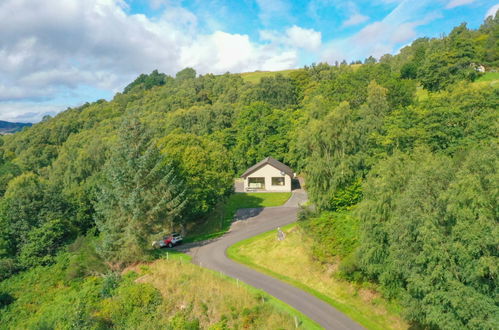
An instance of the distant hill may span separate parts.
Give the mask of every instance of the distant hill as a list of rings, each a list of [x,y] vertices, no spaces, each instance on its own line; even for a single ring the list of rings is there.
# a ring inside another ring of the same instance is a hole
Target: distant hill
[[[28,127],[33,125],[30,123],[15,123],[11,122],[3,121],[0,120],[0,135],[8,134],[12,134],[22,130],[24,127]]]

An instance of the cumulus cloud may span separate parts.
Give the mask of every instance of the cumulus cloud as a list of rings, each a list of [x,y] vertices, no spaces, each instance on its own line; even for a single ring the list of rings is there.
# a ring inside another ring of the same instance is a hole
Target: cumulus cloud
[[[45,100],[57,97],[63,90],[65,94],[84,85],[103,90],[119,91],[138,74],[156,69],[171,75],[187,66],[193,67],[200,73],[214,73],[250,71],[259,69],[276,70],[289,68],[297,64],[297,51],[256,44],[246,35],[232,34],[218,31],[208,34],[200,32],[196,15],[184,8],[179,7],[169,1],[152,1],[151,5],[164,7],[163,15],[152,19],[140,14],[129,14],[127,4],[121,0],[4,0],[0,4],[0,93],[0,100],[3,104],[0,110],[0,118],[8,118],[6,104],[14,111],[21,111],[9,102],[22,100],[26,102]]]
[[[499,9],[499,4],[497,4],[495,5],[490,8],[489,9],[486,13],[484,17],[484,19],[490,16],[495,17],[496,14]]]
[[[282,33],[275,31],[270,31],[266,30],[260,31],[260,39],[268,41],[278,44],[287,46],[292,48],[296,48],[303,49],[309,51],[317,51],[321,46],[322,40],[321,42],[322,36],[321,32],[316,31],[312,29],[306,29],[295,25],[285,30],[284,33]]]
[[[457,7],[470,4],[476,1],[477,0],[452,0],[450,1],[449,1],[446,7],[447,9],[451,9]]]

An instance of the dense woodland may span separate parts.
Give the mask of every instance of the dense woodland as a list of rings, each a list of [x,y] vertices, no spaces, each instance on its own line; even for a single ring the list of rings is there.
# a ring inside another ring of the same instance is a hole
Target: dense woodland
[[[110,101],[102,100],[67,110],[17,134],[2,137],[0,151],[0,280],[11,281],[30,269],[50,265],[67,255],[66,266],[73,279],[120,269],[133,263],[151,258],[150,243],[153,238],[171,230],[187,231],[206,219],[218,203],[231,194],[233,179],[254,163],[270,155],[286,163],[304,176],[312,207],[301,212],[301,221],[316,241],[312,254],[324,263],[340,260],[340,275],[352,281],[377,282],[384,295],[401,303],[407,320],[423,327],[447,329],[499,329],[498,249],[499,245],[498,206],[498,119],[499,87],[481,79],[478,64],[491,71],[499,68],[499,16],[488,18],[479,29],[471,30],[463,23],[443,38],[419,38],[396,55],[385,55],[378,60],[370,57],[361,64],[315,64],[284,75],[269,75],[256,84],[248,83],[239,74],[199,75],[188,67],[172,77],[156,71],[141,75]],[[2,307],[8,309],[8,300],[0,300],[0,321]]]

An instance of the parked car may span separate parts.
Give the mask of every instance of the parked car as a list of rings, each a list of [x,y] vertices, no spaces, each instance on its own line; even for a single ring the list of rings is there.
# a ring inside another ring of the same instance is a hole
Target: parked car
[[[171,248],[174,246],[182,243],[183,237],[178,233],[174,233],[165,236],[161,239],[153,242],[152,246],[156,248],[162,248],[166,247]]]

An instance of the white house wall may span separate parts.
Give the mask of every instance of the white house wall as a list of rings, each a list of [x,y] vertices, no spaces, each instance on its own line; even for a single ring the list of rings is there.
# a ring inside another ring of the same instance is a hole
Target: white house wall
[[[244,181],[244,188],[247,192],[248,186],[249,178],[260,177],[265,177],[265,190],[269,191],[284,192],[291,192],[291,177],[286,174],[282,175],[280,170],[277,169],[269,164],[267,164],[257,170],[246,177]],[[271,177],[285,177],[285,182],[284,186],[271,186]]]

